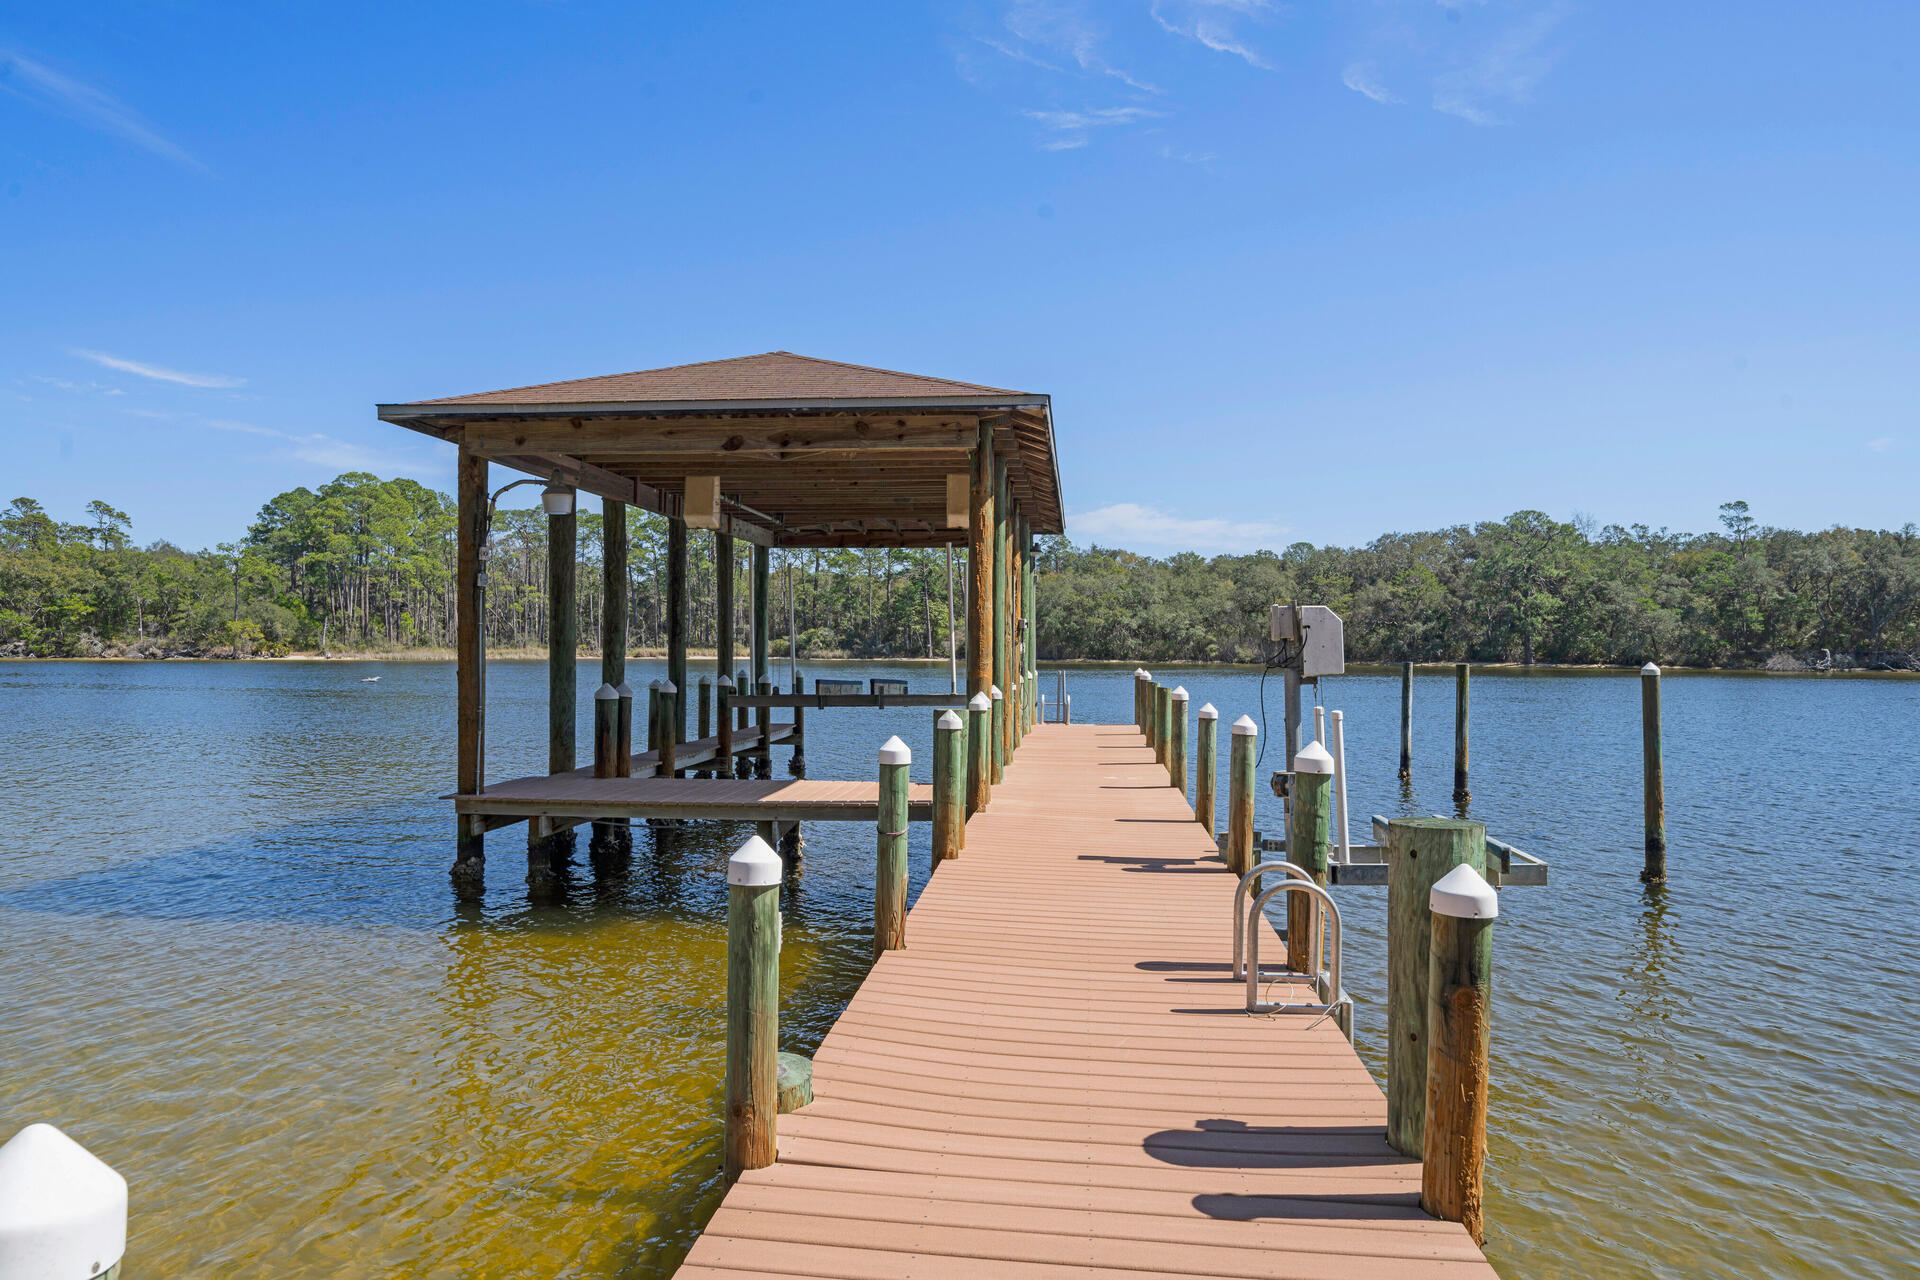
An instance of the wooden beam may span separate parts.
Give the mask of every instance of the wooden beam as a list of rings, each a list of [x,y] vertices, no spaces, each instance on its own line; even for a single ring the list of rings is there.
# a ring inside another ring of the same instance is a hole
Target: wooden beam
[[[671,706],[663,709],[674,730],[674,741],[681,744],[687,741],[685,710],[689,702],[686,661],[689,596],[687,576],[687,528],[683,520],[669,516],[667,546],[667,620],[668,679],[675,687]]]
[[[801,418],[655,419],[625,417],[584,417],[472,423],[466,427],[467,444],[489,454],[560,453],[686,453],[724,456],[747,453],[788,454],[818,449],[907,450],[926,448],[965,448],[977,431],[977,419],[948,415],[864,417],[848,415]]]
[[[472,795],[481,789],[484,765],[481,756],[483,706],[482,697],[481,571],[480,548],[485,535],[484,524],[488,495],[488,464],[485,458],[464,447],[459,450],[457,476],[456,619],[457,687],[457,792]]]
[[[577,555],[577,516],[571,511],[565,515],[548,515],[549,745],[549,773],[569,773],[576,767],[577,661],[577,621],[576,598]]]

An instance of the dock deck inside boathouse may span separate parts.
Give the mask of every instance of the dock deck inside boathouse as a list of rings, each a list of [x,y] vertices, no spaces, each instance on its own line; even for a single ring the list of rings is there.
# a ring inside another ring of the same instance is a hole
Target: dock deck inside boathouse
[[[1495,1275],[1463,1227],[1421,1211],[1421,1164],[1388,1147],[1385,1097],[1332,1018],[1245,1013],[1245,984],[1229,974],[1229,913],[1236,883],[1183,796],[1133,725],[1033,725],[986,808],[968,818],[963,851],[938,865],[907,919],[905,948],[883,952],[813,1059],[812,1103],[777,1120],[777,1163],[741,1175],[678,1271],[683,1280],[773,1276],[1041,1280],[1074,1275],[1451,1279]]]

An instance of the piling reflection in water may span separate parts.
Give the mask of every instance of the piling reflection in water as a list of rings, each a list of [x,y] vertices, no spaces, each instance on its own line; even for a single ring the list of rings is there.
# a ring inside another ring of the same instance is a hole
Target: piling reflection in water
[[[669,1274],[718,1195],[726,857],[750,832],[745,826],[634,827],[631,858],[595,871],[584,840],[555,894],[529,898],[520,830],[492,836],[485,898],[459,906],[449,890],[452,667],[444,664],[0,664],[0,775],[14,824],[0,850],[0,925],[9,953],[0,993],[0,1122],[53,1121],[126,1174],[133,1188],[129,1275]],[[1643,890],[1637,680],[1620,676],[1510,678],[1488,670],[1474,682],[1474,817],[1554,864],[1552,887],[1505,892],[1494,1005],[1488,1253],[1507,1276],[1902,1274],[1920,1221],[1919,1091],[1906,1016],[1920,963],[1906,941],[1920,856],[1887,834],[1909,827],[1916,794],[1898,746],[1920,720],[1920,682],[1665,677],[1668,835],[1677,851],[1664,894]],[[783,885],[782,1048],[810,1053],[866,970],[872,940],[873,828],[809,824],[804,872]],[[1397,779],[1399,671],[1325,680],[1320,694],[1346,716],[1352,812],[1433,814],[1450,800],[1452,671],[1417,675],[1412,781]],[[810,714],[808,753],[815,777],[869,778],[877,744],[898,732],[929,781],[933,717],[919,711]],[[491,663],[490,777],[545,769],[545,663]],[[1359,1051],[1380,1070],[1385,895],[1339,888]],[[1257,672],[1171,668],[1156,673],[1232,720],[1259,711]],[[1129,721],[1128,668],[1074,674],[1076,720]],[[1801,749],[1807,724],[1827,725],[1821,788],[1787,790],[1768,769]],[[944,690],[944,668],[855,667]],[[911,890],[927,882],[925,823],[913,827]],[[1280,831],[1279,802],[1260,786],[1254,826]],[[1764,1135],[1790,1132],[1813,1157],[1789,1160]],[[627,679],[642,688],[663,666],[633,661]]]

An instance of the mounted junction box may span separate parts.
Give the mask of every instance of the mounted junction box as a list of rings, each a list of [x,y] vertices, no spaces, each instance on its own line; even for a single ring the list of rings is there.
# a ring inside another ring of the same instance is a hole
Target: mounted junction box
[[[1298,627],[1295,623],[1296,606],[1275,604],[1271,608],[1271,638],[1276,641],[1297,641],[1300,657],[1299,668],[1302,678],[1344,674],[1344,629],[1342,619],[1328,607],[1319,605],[1298,605]]]

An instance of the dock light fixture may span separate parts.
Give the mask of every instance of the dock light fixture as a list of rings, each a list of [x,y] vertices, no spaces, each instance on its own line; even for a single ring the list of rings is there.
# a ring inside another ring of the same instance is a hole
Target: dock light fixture
[[[556,481],[550,483],[543,489],[541,502],[545,513],[551,517],[573,515],[575,499],[574,490]]]

